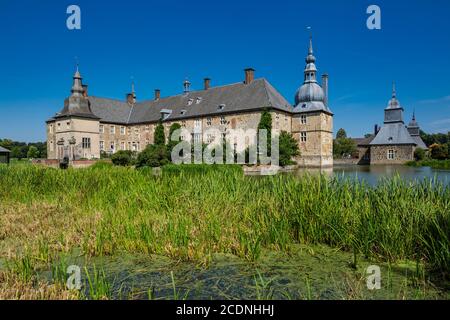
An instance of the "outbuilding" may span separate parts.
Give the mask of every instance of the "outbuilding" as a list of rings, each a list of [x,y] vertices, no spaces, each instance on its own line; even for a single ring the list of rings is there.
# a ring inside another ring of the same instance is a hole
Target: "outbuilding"
[[[9,164],[10,160],[10,152],[9,150],[4,148],[0,146],[0,164],[7,163],[5,164]]]

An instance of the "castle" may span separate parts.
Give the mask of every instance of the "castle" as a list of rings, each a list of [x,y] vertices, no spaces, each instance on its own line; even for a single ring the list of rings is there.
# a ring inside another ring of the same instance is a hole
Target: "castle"
[[[375,130],[373,135],[367,138],[361,139],[355,139],[357,144],[359,156],[358,161],[359,164],[404,164],[405,162],[414,160],[414,151],[418,148],[427,150],[427,147],[420,136],[420,127],[416,120],[414,112],[411,122],[406,127],[403,118],[404,108],[401,106],[396,93],[395,84],[393,84],[392,97],[389,101],[387,107],[384,111],[384,125],[380,128],[375,124]]]
[[[203,90],[190,91],[191,84],[187,79],[183,84],[184,89],[181,94],[163,98],[159,89],[155,90],[154,100],[138,102],[133,84],[132,90],[123,101],[92,96],[88,95],[88,86],[83,84],[81,75],[77,67],[73,80],[71,95],[65,100],[63,109],[53,117],[47,121],[48,158],[61,160],[98,159],[102,152],[111,154],[120,150],[142,151],[147,145],[153,143],[155,126],[161,122],[168,136],[170,126],[174,123],[178,123],[190,132],[190,136],[183,138],[198,142],[209,143],[215,137],[205,136],[204,132],[212,127],[222,134],[223,138],[228,139],[229,129],[257,129],[263,110],[270,111],[272,118],[272,128],[289,132],[297,140],[301,155],[296,160],[300,166],[311,167],[331,167],[333,163],[332,147],[333,143],[333,114],[328,107],[328,75],[322,75],[322,87],[317,80],[316,58],[313,53],[312,39],[310,38],[304,73],[304,82],[295,95],[295,105],[291,105],[265,78],[255,79],[253,68],[245,69],[245,78],[243,82],[215,87],[211,86],[211,78],[204,79]]]

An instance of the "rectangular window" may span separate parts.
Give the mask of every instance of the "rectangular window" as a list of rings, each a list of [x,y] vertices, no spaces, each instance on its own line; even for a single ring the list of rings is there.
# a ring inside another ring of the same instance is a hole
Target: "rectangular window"
[[[58,123],[57,126],[57,130],[60,131],[61,129],[61,123]]]
[[[126,127],[122,126],[120,128],[120,133],[121,135],[125,135],[126,131],[125,132],[125,128]]]
[[[388,152],[387,156],[388,160],[395,160],[395,151],[393,150],[388,150]]]
[[[181,127],[186,127],[186,121],[183,120],[181,125],[183,126]]]
[[[305,115],[301,115],[300,121],[301,119],[301,124],[307,124],[307,116]]]
[[[220,119],[220,124],[223,125],[227,124],[227,122],[225,116],[221,116]]]
[[[110,134],[115,134],[115,126],[111,126],[110,129]]]
[[[91,147],[91,139],[89,138],[82,138],[82,148],[85,149],[90,149]]]
[[[49,127],[49,132],[52,133],[53,133],[53,125],[52,123]]]
[[[99,132],[103,134],[104,132],[104,125],[100,125],[99,128]]]
[[[197,128],[201,127],[201,120],[197,119],[196,121],[195,119],[195,124],[193,125]]]
[[[302,142],[306,142],[307,140],[307,133],[305,132],[301,132],[300,137],[300,141]]]
[[[121,144],[121,150],[125,150],[125,142],[122,141]]]
[[[212,119],[213,118],[209,117],[207,119],[207,126],[211,126],[212,124]]]
[[[150,131],[150,129],[149,125],[146,125],[145,127],[145,131],[148,132]]]
[[[53,152],[54,150],[54,146],[53,141],[50,141],[50,151]]]
[[[140,130],[137,126],[135,129],[135,134],[139,134]]]
[[[104,151],[104,141],[100,141],[100,150],[103,151]]]
[[[114,152],[115,148],[115,142],[113,141],[111,142],[110,143],[110,151],[113,152]]]

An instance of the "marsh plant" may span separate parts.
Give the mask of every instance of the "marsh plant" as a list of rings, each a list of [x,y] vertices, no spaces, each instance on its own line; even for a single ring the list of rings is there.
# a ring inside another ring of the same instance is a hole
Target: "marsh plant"
[[[450,256],[449,244],[450,189],[435,181],[425,181],[412,185],[398,177],[380,182],[377,187],[370,187],[361,182],[306,175],[301,178],[285,175],[258,177],[245,177],[240,166],[192,165],[170,165],[163,168],[162,175],[156,176],[148,169],[137,170],[119,167],[108,167],[65,171],[39,167],[0,167],[0,235],[8,244],[0,247],[0,254],[14,262],[15,269],[23,280],[30,280],[35,264],[47,266],[59,254],[79,248],[86,257],[110,255],[122,252],[160,255],[207,265],[215,253],[231,254],[253,262],[259,259],[263,249],[287,252],[296,244],[325,244],[354,254],[354,268],[358,267],[358,256],[382,262],[418,261],[429,271],[448,278]],[[88,276],[91,297],[100,299],[108,297],[111,291],[102,272],[95,271]],[[52,270],[56,279],[67,280],[61,271],[66,265],[62,260],[56,262]]]

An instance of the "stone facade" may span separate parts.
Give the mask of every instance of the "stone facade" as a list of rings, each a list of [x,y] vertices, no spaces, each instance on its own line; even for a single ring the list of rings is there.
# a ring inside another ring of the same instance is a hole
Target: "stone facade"
[[[154,143],[154,132],[159,121],[164,125],[166,139],[168,139],[171,125],[177,122],[183,128],[182,140],[209,144],[226,139],[238,154],[257,142],[257,131],[262,112],[266,110],[272,114],[272,132],[283,131],[291,133],[298,142],[301,156],[296,160],[300,166],[319,167],[328,167],[333,165],[333,115],[328,106],[328,75],[323,75],[323,90],[316,79],[315,58],[312,54],[312,41],[311,39],[305,70],[304,83],[295,96],[296,105],[292,106],[266,79],[254,79],[254,69],[245,69],[245,81],[218,87],[211,87],[209,78],[205,79],[203,90],[190,91],[190,82],[185,79],[183,94],[162,98],[158,88],[155,92],[155,99],[141,102],[137,100],[133,84],[131,93],[127,94],[124,101],[88,96],[87,86],[83,85],[80,71],[76,71],[70,96],[65,101],[63,110],[47,121],[48,151],[48,159],[64,160],[99,159],[103,153],[112,154],[120,150],[143,151],[147,145]]]
[[[404,164],[405,162],[414,160],[414,146],[410,145],[394,145],[380,146],[371,146],[370,150],[371,156],[370,165],[387,164]]]

